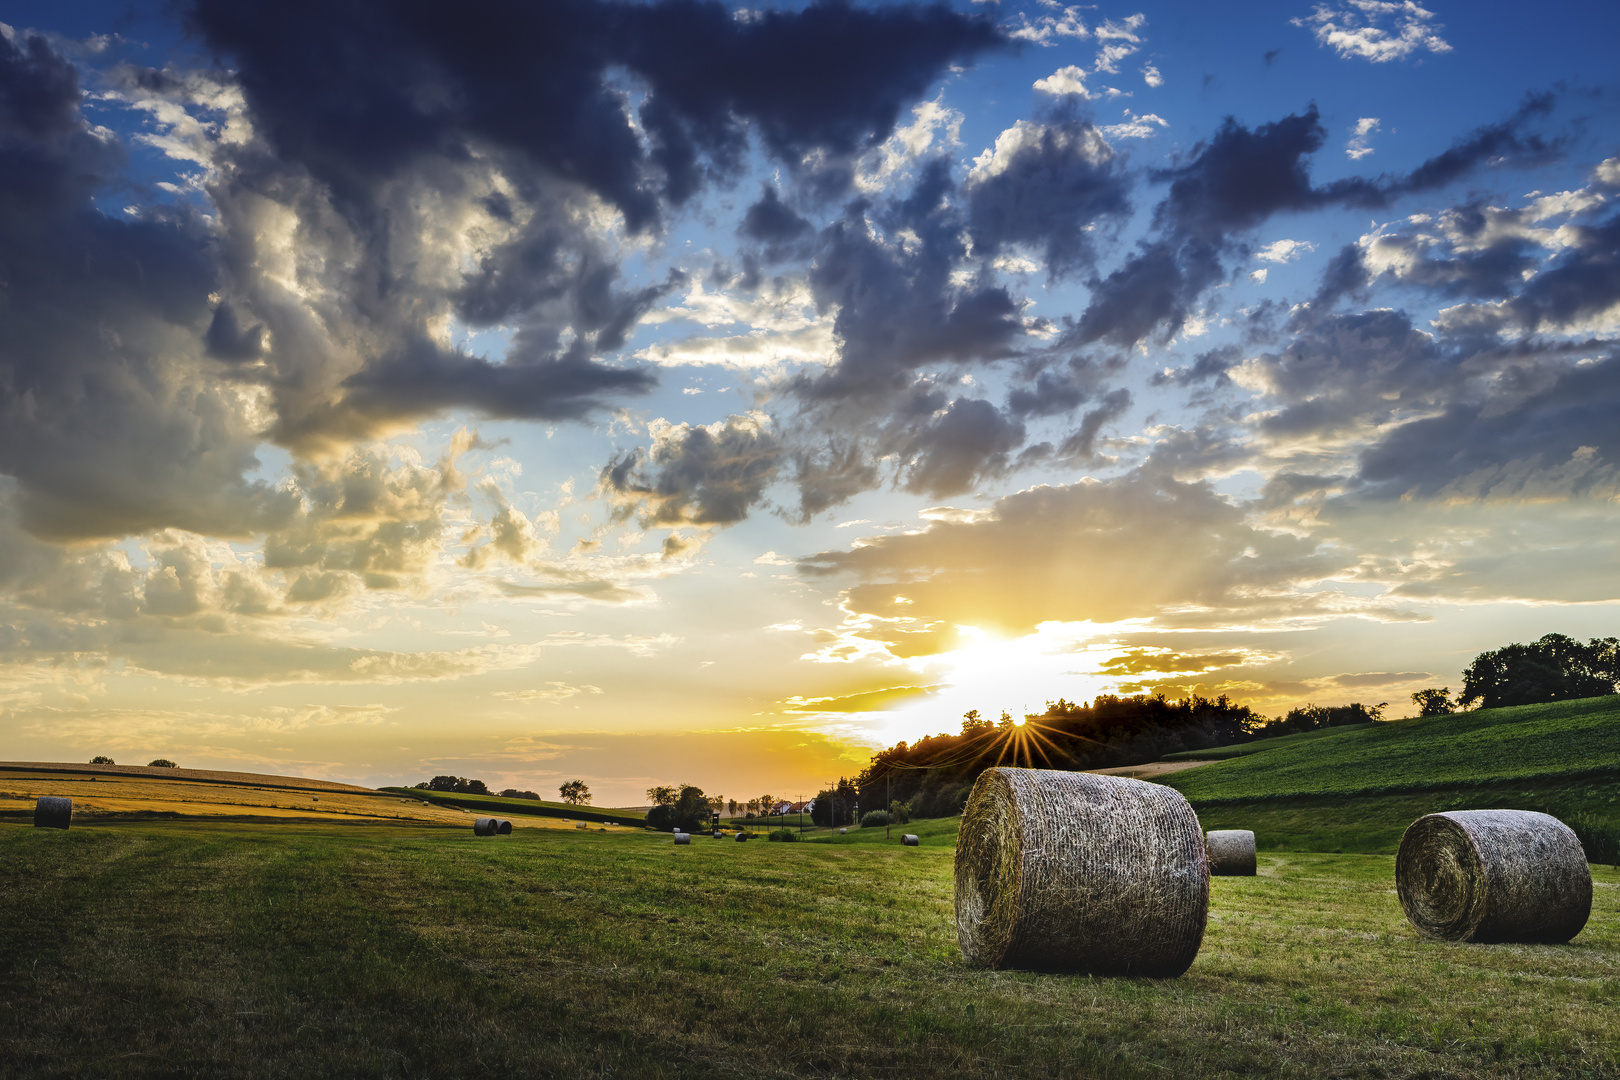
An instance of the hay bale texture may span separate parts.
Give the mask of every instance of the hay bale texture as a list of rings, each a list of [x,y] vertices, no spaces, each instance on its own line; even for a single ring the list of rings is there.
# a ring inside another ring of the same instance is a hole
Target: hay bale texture
[[[39,828],[47,828],[66,829],[70,827],[73,809],[72,799],[66,797],[42,796],[37,800],[34,816],[34,827]]]
[[[678,831],[673,834],[673,841],[675,845],[690,845],[691,838],[690,834]]]
[[[492,836],[497,834],[498,828],[497,818],[480,817],[475,819],[473,828],[476,836]]]
[[[920,842],[919,837],[914,834],[905,834],[902,838],[902,842],[904,846],[919,846]]]
[[[510,835],[513,829],[513,825],[511,821],[506,819],[497,819],[497,823],[496,830],[498,835]]]
[[[1211,876],[1254,876],[1257,871],[1256,843],[1254,832],[1247,830],[1211,830],[1205,837]]]
[[[1396,860],[1396,888],[1405,914],[1423,936],[1441,940],[1481,942],[1565,943],[1579,933],[1589,919],[1593,890],[1590,868],[1576,833],[1553,816],[1531,811],[1495,809],[1436,813],[1417,819],[1404,833]]]
[[[1196,956],[1205,930],[1209,895],[1209,871],[1202,830],[1188,802],[1172,788],[1127,778],[1074,772],[998,767],[983,772],[975,784],[963,812],[955,858],[955,912],[959,943],[967,960],[994,968],[1017,967],[1082,973],[1166,977],[1183,974]]]

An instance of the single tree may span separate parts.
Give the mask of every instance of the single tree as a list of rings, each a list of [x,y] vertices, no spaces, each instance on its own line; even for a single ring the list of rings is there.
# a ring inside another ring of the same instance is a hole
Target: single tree
[[[592,797],[587,785],[581,780],[576,779],[564,783],[558,788],[562,801],[571,805],[588,805]]]
[[[775,796],[767,794],[760,797],[759,801],[762,814],[767,815],[774,814],[777,800]]]
[[[177,763],[169,759],[163,758],[159,758],[149,762],[149,767],[178,768]]]
[[[97,755],[91,759],[90,764],[107,765],[114,765],[117,763],[110,756],[102,755]]]
[[[994,726],[991,721],[981,718],[979,710],[973,709],[963,714],[963,722],[961,728],[961,735],[970,735],[983,730],[989,729]]]
[[[677,798],[676,788],[668,785],[661,785],[647,789],[646,796],[650,804],[656,807],[673,805]]]
[[[728,811],[730,816],[736,816],[738,808],[738,804],[737,799],[733,798],[728,800]]]
[[[1424,717],[1447,715],[1455,712],[1455,705],[1451,702],[1449,686],[1444,688],[1428,688],[1411,694],[1412,701],[1419,709],[1419,716]]]

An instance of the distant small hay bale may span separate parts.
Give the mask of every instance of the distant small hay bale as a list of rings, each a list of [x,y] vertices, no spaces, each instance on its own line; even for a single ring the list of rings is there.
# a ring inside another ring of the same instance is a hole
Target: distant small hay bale
[[[1590,868],[1577,835],[1556,817],[1532,811],[1495,809],[1434,813],[1418,819],[1405,831],[1396,858],[1396,888],[1403,910],[1422,936],[1441,940],[1481,942],[1565,943],[1578,934],[1589,919],[1593,890]]]
[[[480,817],[475,819],[473,830],[476,836],[492,836],[497,834],[498,824],[496,818]]]
[[[1212,830],[1205,834],[1211,876],[1254,876],[1257,872],[1256,842],[1254,833],[1249,830]]]
[[[677,831],[674,834],[674,845],[689,845],[691,840],[690,834]]]
[[[745,842],[748,838],[748,834],[744,832],[739,832],[734,835],[737,842]]]
[[[496,827],[497,834],[502,835],[510,835],[513,829],[513,825],[511,821],[506,819],[498,819]]]
[[[920,838],[915,834],[905,834],[902,838],[902,842],[904,846],[911,846],[915,847],[920,845]]]
[[[846,835],[849,829],[846,828],[839,828],[839,835]]]
[[[34,827],[41,828],[69,829],[71,822],[74,802],[69,797],[42,796],[37,800],[34,817]]]
[[[1171,788],[1128,778],[1075,772],[997,767],[983,773],[973,787],[962,816],[955,861],[955,914],[959,943],[967,960],[994,968],[1019,967],[1104,975],[1167,977],[1183,974],[1197,955],[1206,928],[1210,875],[1201,827],[1187,800]]]

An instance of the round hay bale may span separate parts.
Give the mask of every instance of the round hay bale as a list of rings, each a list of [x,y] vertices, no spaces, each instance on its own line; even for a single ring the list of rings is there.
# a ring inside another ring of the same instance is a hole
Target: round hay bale
[[[914,834],[905,834],[902,838],[902,842],[904,846],[919,846],[920,842],[919,837]]]
[[[67,797],[41,796],[37,801],[34,816],[34,827],[39,828],[47,828],[66,829],[70,827],[73,809],[72,799]]]
[[[511,821],[506,819],[498,819],[496,829],[498,835],[510,835],[513,829],[513,825]]]
[[[748,834],[744,832],[739,832],[734,835],[737,842],[745,842],[748,838]]]
[[[674,834],[674,845],[689,845],[691,838],[690,834],[677,831]]]
[[[847,828],[839,828],[839,835],[846,835],[848,831]]]
[[[1590,868],[1576,833],[1553,816],[1531,811],[1496,809],[1434,813],[1418,819],[1405,831],[1396,858],[1396,890],[1407,917],[1423,936],[1440,940],[1483,942],[1565,943],[1579,933],[1589,919],[1593,890]]]
[[[963,811],[955,860],[955,914],[959,943],[967,960],[994,968],[1017,967],[1080,973],[1167,977],[1183,974],[1197,955],[1206,927],[1210,874],[1201,828],[1188,802],[1172,788],[1127,778],[1074,772],[997,767],[980,774]]]
[[[1211,830],[1205,837],[1211,876],[1254,876],[1257,872],[1256,842],[1254,832],[1247,830]]]
[[[498,827],[497,819],[492,818],[480,817],[475,819],[473,829],[476,836],[491,836],[496,835]]]

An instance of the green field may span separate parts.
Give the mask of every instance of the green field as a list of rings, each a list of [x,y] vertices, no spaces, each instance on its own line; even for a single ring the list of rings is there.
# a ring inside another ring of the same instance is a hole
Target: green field
[[[1370,728],[1373,724],[1356,724],[1299,733],[1209,749],[1184,751],[1165,755],[1161,760],[1170,761],[1213,761],[1245,756],[1314,741],[1343,734],[1349,731]]]
[[[414,797],[438,805],[458,807],[489,815],[518,814],[559,818],[568,820],[641,826],[645,824],[645,813],[637,811],[580,806],[564,803],[398,787],[385,787],[382,791]]]
[[[1208,935],[1188,975],[1174,980],[1096,979],[974,969],[962,963],[951,926],[951,848],[943,842],[910,849],[865,838],[793,844],[698,841],[686,848],[644,831],[528,830],[481,840],[464,828],[134,824],[51,831],[0,825],[0,1077],[999,1077],[1501,1077],[1620,1075],[1620,873],[1599,867],[1596,906],[1589,927],[1568,946],[1473,946],[1419,941],[1398,910],[1387,856],[1263,853],[1258,878],[1214,880]]]
[[[1519,707],[1367,725],[1321,733],[1316,740],[1279,739],[1273,748],[1167,776],[1164,781],[1198,804],[1269,797],[1413,790],[1531,778],[1598,776],[1620,777],[1620,695],[1553,704]]]
[[[1552,705],[1530,706],[1320,731],[1243,745],[1244,754],[1162,777],[1161,781],[1188,796],[1205,828],[1252,828],[1262,850],[1394,853],[1406,826],[1424,814],[1453,809],[1506,808],[1536,810],[1553,814],[1577,829],[1592,859],[1620,863],[1620,697],[1605,697]]]

